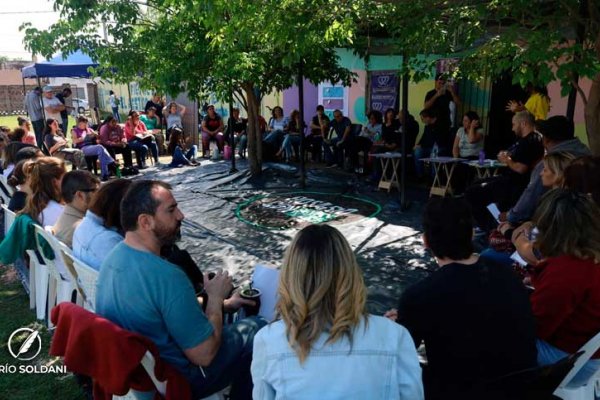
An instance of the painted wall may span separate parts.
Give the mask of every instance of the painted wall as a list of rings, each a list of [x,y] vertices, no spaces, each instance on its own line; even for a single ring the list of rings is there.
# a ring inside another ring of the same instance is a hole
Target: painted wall
[[[552,82],[548,87],[548,93],[551,100],[551,108],[548,116],[561,115],[566,115],[568,101],[568,97],[561,97],[561,89],[560,82]],[[580,138],[584,143],[588,143],[585,127],[584,106],[583,100],[579,94],[576,101],[574,120],[576,136]],[[592,83],[590,79],[581,79],[579,84],[583,91],[587,96],[590,90]]]

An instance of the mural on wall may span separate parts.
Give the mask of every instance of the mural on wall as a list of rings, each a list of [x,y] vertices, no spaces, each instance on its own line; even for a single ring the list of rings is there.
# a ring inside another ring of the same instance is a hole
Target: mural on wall
[[[325,110],[325,114],[330,118],[333,118],[333,114],[334,110],[338,109],[342,111],[344,115],[348,116],[348,88],[340,85],[335,85],[328,82],[319,84],[318,89],[318,104],[322,104]]]
[[[383,113],[389,108],[397,109],[397,103],[399,84],[398,76],[396,71],[372,71],[370,74],[370,102],[369,110],[379,111]]]

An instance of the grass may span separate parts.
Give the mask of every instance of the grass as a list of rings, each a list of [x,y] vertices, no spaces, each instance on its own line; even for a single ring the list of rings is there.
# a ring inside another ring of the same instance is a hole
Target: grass
[[[0,116],[0,126],[6,126],[10,128],[11,129],[18,127],[17,120],[18,116],[20,115],[13,115],[9,116]],[[75,121],[73,117],[69,115],[68,122],[68,132],[70,132],[70,130],[74,125]],[[22,115],[22,117],[27,117],[24,115]]]
[[[47,328],[36,320],[35,313],[29,309],[29,299],[18,279],[15,270],[11,267],[2,266],[0,270],[0,366],[11,365],[17,366],[22,365],[62,365],[61,359],[48,355],[51,336]],[[84,400],[85,396],[76,383],[73,374],[21,374],[17,372],[13,374],[0,373],[0,400],[27,400],[31,399],[44,400],[53,400],[57,399],[70,400]],[[7,341],[13,331],[22,327],[27,327],[40,331],[42,346],[41,354],[31,361],[17,361],[8,352]]]

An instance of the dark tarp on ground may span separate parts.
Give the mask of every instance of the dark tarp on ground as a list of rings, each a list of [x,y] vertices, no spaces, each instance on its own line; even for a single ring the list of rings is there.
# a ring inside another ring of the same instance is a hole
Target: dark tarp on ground
[[[241,221],[234,215],[238,205],[257,195],[294,192],[300,191],[295,167],[279,164],[267,164],[262,177],[257,181],[250,179],[245,160],[240,162],[238,174],[229,174],[230,164],[223,162],[213,163],[204,160],[201,167],[165,168],[143,174],[145,179],[160,179],[170,183],[179,206],[186,218],[183,224],[181,247],[187,249],[203,271],[222,268],[233,274],[238,285],[248,279],[254,266],[259,263],[280,266],[284,250],[298,229],[276,230],[261,229]],[[326,169],[309,169],[307,178],[308,186],[306,191],[350,195],[370,200],[382,206],[382,211],[376,216],[336,226],[345,236],[354,250],[364,273],[366,283],[369,289],[369,311],[380,314],[390,307],[395,307],[400,294],[404,288],[426,276],[433,266],[433,260],[422,247],[420,227],[421,221],[422,203],[414,203],[408,212],[399,212],[396,193],[389,194],[375,191],[369,186],[358,182],[354,176],[336,170]]]

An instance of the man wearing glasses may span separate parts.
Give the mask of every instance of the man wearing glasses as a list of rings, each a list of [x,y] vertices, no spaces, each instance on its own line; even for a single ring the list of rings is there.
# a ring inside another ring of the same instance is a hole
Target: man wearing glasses
[[[97,191],[100,183],[97,177],[85,170],[77,170],[66,173],[62,179],[61,188],[63,198],[66,204],[62,213],[53,228],[54,236],[71,248],[73,235],[75,229],[79,224],[83,218],[89,206],[93,193]]]

